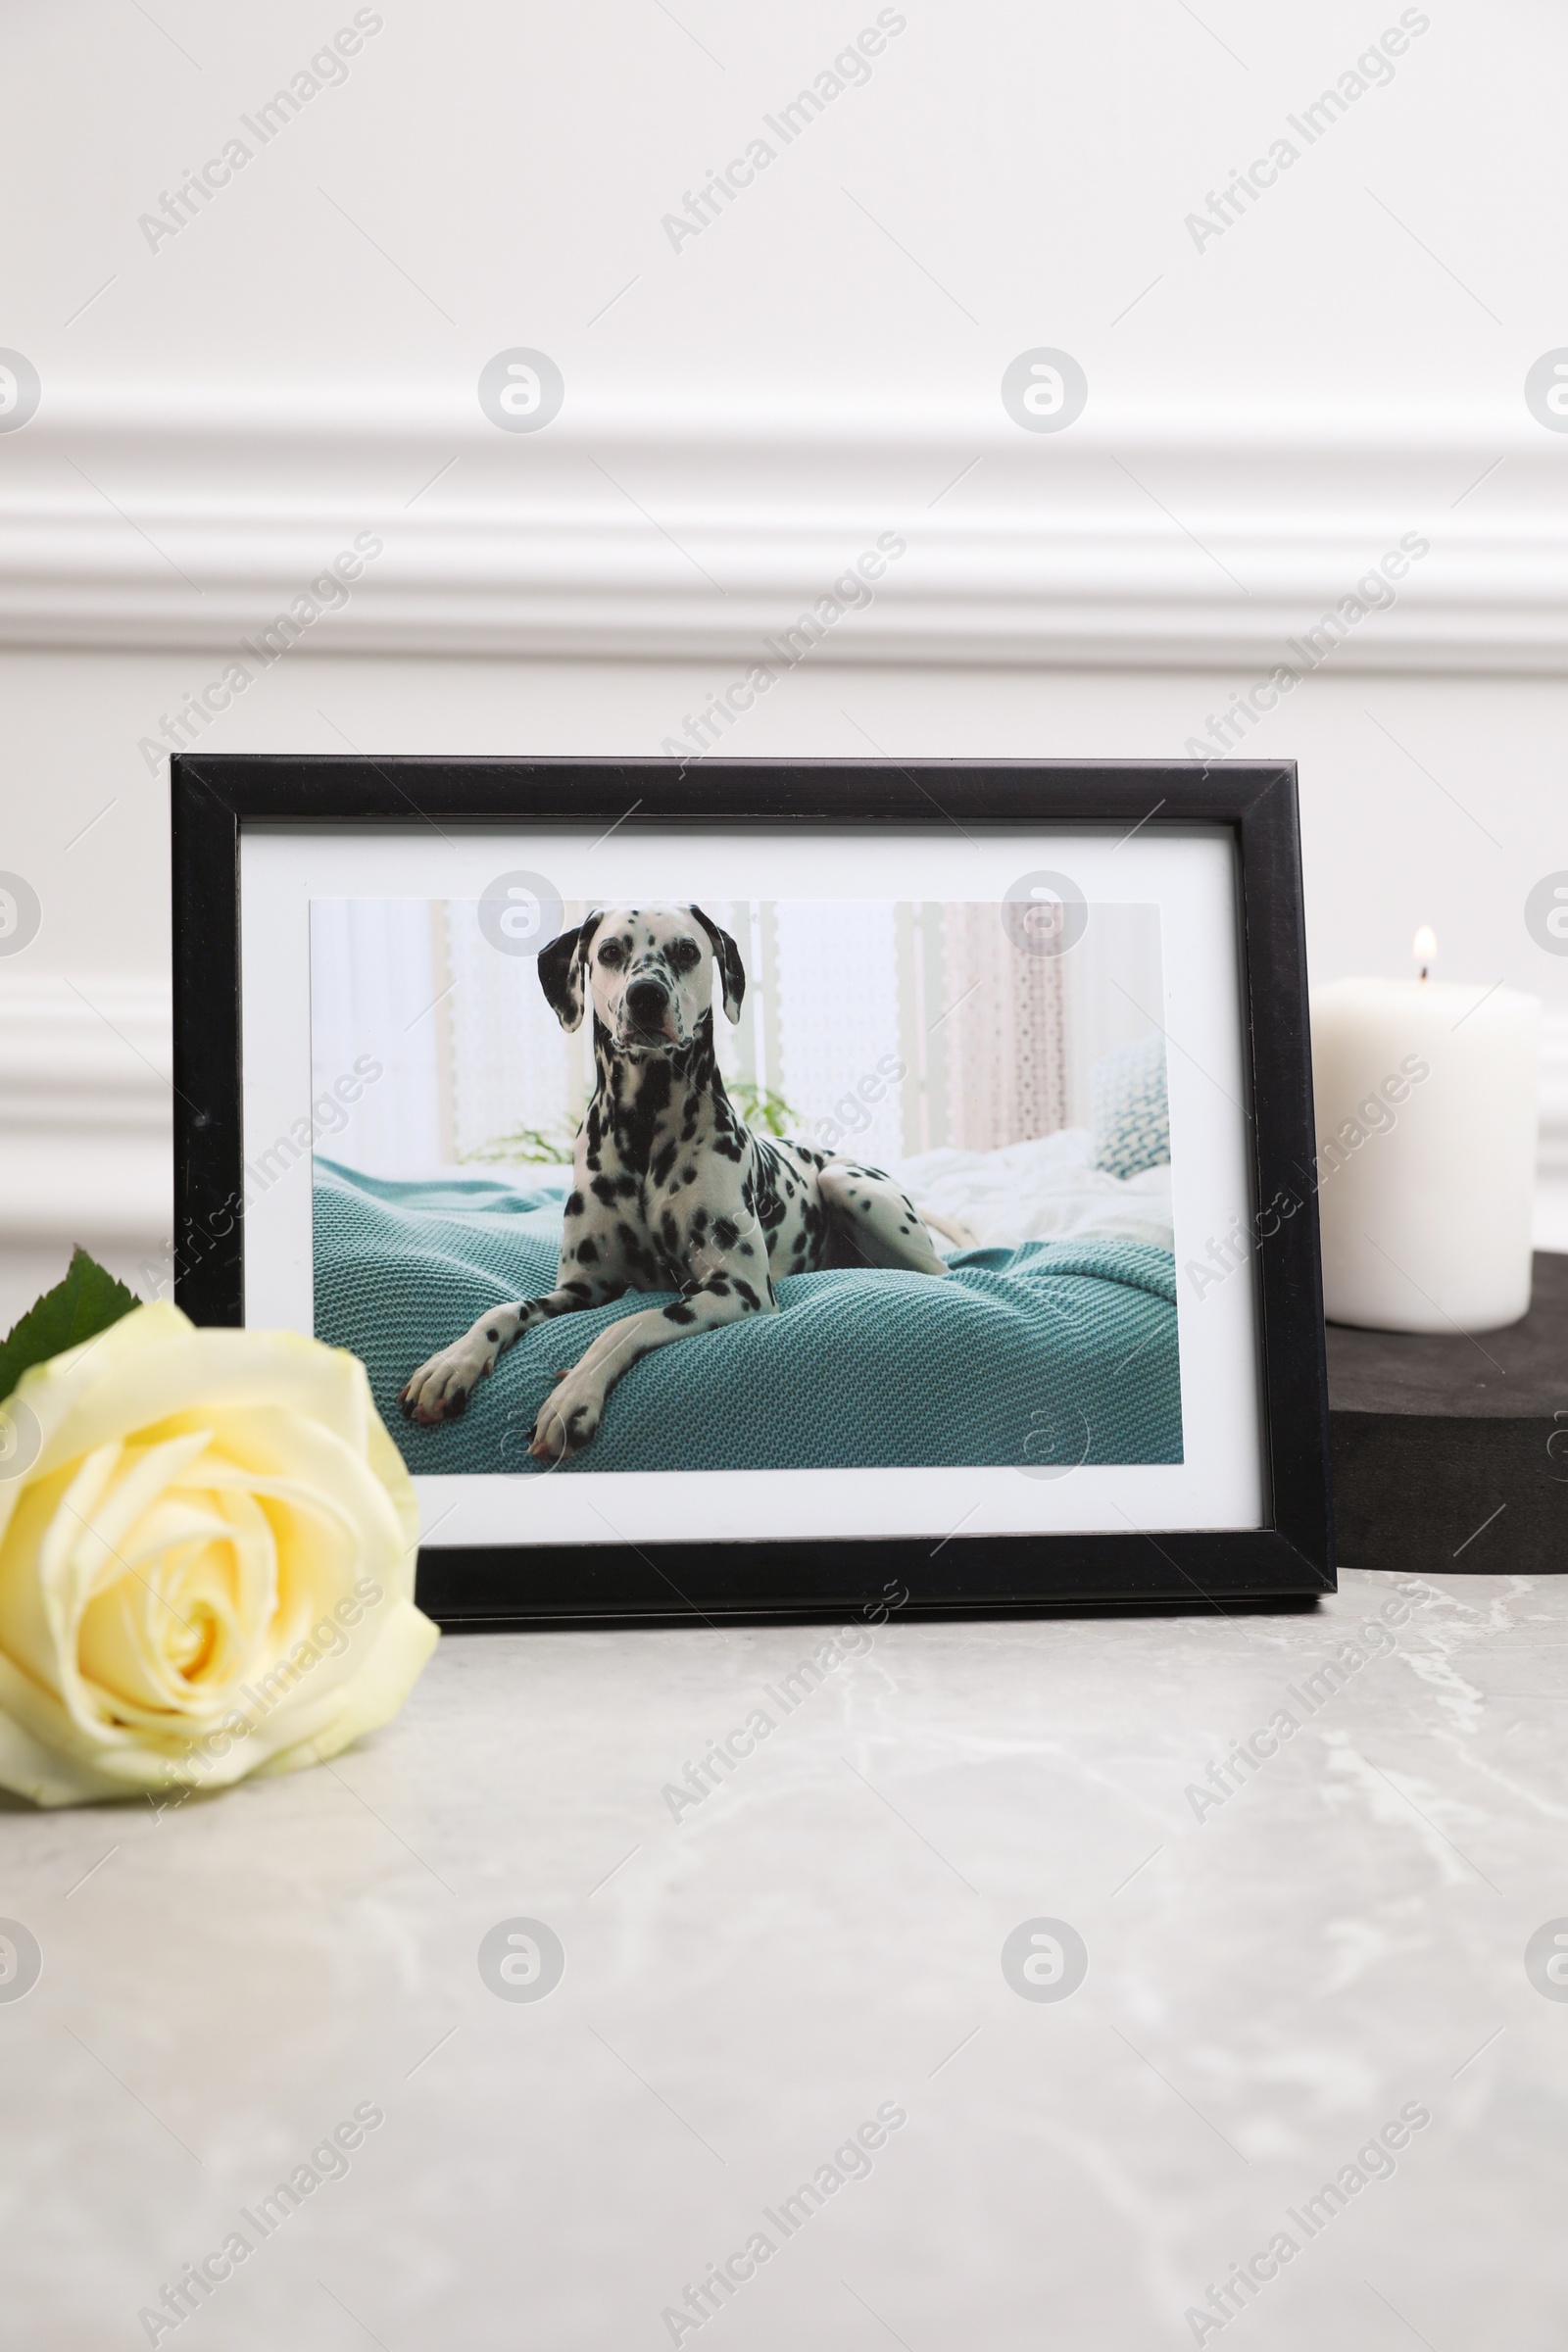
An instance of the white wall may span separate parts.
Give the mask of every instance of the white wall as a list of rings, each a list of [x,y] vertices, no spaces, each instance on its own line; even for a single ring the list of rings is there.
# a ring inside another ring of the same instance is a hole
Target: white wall
[[[1436,7],[1396,66],[1309,146],[1287,125],[1401,17],[1398,7],[1274,11],[1132,0],[1095,10],[907,5],[866,82],[832,101],[717,220],[674,249],[661,221],[878,15],[808,3],[780,18],[703,0],[428,12],[388,0],[339,86],[320,90],[188,224],[151,248],[137,221],[354,17],[285,1],[251,19],[177,0],[146,13],[103,4],[11,11],[0,39],[13,115],[0,169],[13,240],[0,340],[38,368],[38,413],[0,440],[0,868],[24,874],[44,906],[38,937],[0,966],[0,1322],[75,1233],[130,1269],[168,1228],[156,989],[168,972],[166,775],[152,744],[171,715],[361,533],[382,542],[354,590],[200,736],[218,750],[657,753],[883,533],[903,540],[871,606],[847,613],[726,738],[735,753],[1180,756],[1317,620],[1407,534],[1430,543],[1398,589],[1241,740],[1300,760],[1313,974],[1402,969],[1416,923],[1436,924],[1446,974],[1530,986],[1568,1018],[1568,964],[1529,939],[1522,903],[1537,877],[1568,864],[1561,757],[1568,711],[1568,442],[1526,408],[1525,372],[1568,336],[1556,122],[1568,29],[1544,5]],[[562,413],[538,434],[498,431],[475,397],[484,363],[519,345],[549,353],[565,381]],[[1001,405],[1004,368],[1042,345],[1082,364],[1088,406],[1064,432],[1025,433]],[[1250,211],[1198,247],[1186,218],[1283,132],[1301,153]]]

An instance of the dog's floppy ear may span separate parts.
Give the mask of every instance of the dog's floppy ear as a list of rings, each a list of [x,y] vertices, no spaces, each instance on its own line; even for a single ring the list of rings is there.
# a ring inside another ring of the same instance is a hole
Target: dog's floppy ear
[[[603,909],[593,909],[578,928],[563,933],[539,952],[537,961],[541,985],[548,1001],[564,1030],[573,1031],[580,1025],[584,1011],[587,956],[592,937],[602,917]]]
[[[721,980],[724,1010],[731,1024],[738,1022],[746,985],[745,971],[737,944],[729,934],[710,918],[701,907],[693,904],[689,909],[707,931]]]

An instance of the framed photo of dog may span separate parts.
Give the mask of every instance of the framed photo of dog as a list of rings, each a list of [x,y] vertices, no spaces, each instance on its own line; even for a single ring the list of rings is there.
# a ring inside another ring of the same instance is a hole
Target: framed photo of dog
[[[421,1509],[420,1604],[446,1623],[501,1626],[1018,1612],[1059,1606],[1302,1598],[1334,1588],[1296,778],[1292,765],[193,758],[173,761],[177,1302],[198,1322],[293,1327],[355,1351],[414,1478]]]

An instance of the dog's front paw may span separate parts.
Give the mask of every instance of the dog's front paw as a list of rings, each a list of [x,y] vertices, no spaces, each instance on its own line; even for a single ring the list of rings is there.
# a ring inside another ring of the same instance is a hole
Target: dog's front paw
[[[599,1427],[604,1399],[597,1384],[568,1375],[559,1376],[559,1384],[541,1407],[535,1423],[530,1451],[534,1459],[552,1463],[565,1461],[591,1442]]]
[[[400,1393],[399,1401],[404,1417],[428,1427],[461,1417],[479,1379],[492,1371],[497,1349],[483,1337],[470,1334],[431,1357],[413,1374]]]

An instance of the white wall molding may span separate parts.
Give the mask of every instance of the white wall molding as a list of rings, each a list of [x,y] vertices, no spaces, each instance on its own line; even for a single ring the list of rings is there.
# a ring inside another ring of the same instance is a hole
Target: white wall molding
[[[539,435],[502,434],[470,404],[352,402],[263,413],[189,395],[180,406],[57,404],[0,446],[0,644],[40,647],[169,647],[202,656],[196,689],[365,530],[385,543],[343,606],[311,625],[295,652],[695,659],[748,664],[884,531],[907,540],[868,605],[834,622],[812,660],[1269,668],[1407,532],[1431,541],[1389,608],[1368,613],[1329,658],[1332,668],[1568,672],[1568,441],[1520,418],[1461,417],[1418,430],[1392,416],[1274,420],[1268,433],[1223,417],[1167,426],[1090,412],[1062,435],[1027,435],[1001,413],[734,418],[733,413],[646,418],[568,409]]]
[[[75,985],[67,979],[5,973],[0,980],[0,1230],[8,1247],[105,1243],[153,1247],[170,1236],[172,1216],[170,991],[167,984],[101,974],[84,975]]]

